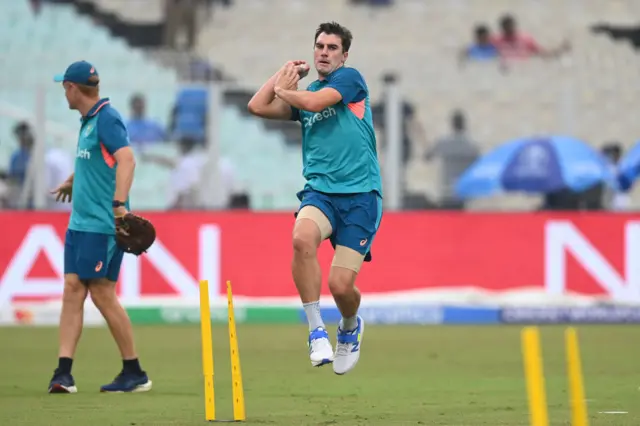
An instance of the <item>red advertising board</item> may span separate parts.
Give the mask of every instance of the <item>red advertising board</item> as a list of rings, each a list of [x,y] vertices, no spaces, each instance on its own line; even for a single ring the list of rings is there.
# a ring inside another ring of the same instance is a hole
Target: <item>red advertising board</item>
[[[444,288],[452,290],[473,288],[497,292],[538,289],[555,295],[568,292],[626,300],[640,298],[640,223],[633,215],[610,214],[474,214],[439,212],[409,212],[405,213],[386,213],[372,248],[373,262],[364,265],[357,284],[365,294],[427,292]],[[291,233],[294,219],[292,213],[225,212],[221,213],[169,212],[146,215],[157,226],[158,240],[149,253],[137,258],[127,254],[119,282],[120,295],[128,300],[159,296],[190,297],[197,295],[197,279],[209,279],[215,285],[231,279],[237,296],[291,298],[297,295],[289,272],[292,254]],[[64,236],[68,217],[65,213],[1,212],[0,217],[2,240],[0,248],[0,305],[11,300],[59,297],[62,286]],[[333,251],[326,241],[321,248],[320,262],[326,279]]]

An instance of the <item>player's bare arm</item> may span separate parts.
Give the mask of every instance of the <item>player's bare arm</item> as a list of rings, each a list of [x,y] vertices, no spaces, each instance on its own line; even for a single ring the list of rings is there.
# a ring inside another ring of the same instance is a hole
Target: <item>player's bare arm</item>
[[[72,188],[73,184],[74,174],[72,173],[65,181],[56,188],[49,193],[56,195],[56,201],[67,202],[71,202],[72,198]]]
[[[337,104],[342,100],[342,96],[336,89],[330,88],[324,88],[316,92],[290,90],[279,87],[275,87],[276,95],[290,106],[303,110],[311,112],[320,112],[330,106]]]
[[[135,167],[136,163],[134,153],[131,147],[126,146],[117,150],[113,155],[117,163],[116,176],[116,185],[114,199],[122,202],[127,201],[133,180]],[[114,214],[117,216],[123,216],[126,212],[125,207],[121,206],[114,209]]]
[[[248,105],[248,109],[251,114],[264,118],[273,119],[290,120],[292,111],[290,106],[280,99],[276,98],[274,90],[275,84],[281,73],[285,70],[287,66],[297,67],[299,71],[299,79],[305,76],[309,68],[305,61],[299,60],[286,62],[283,67],[268,80],[264,84],[252,98]],[[286,87],[293,90],[297,90],[297,81],[290,83],[292,84]]]
[[[336,90],[332,88],[325,88],[316,92],[292,90],[288,88],[295,82],[299,81],[299,76],[295,67],[287,65],[277,78],[274,87],[274,91],[277,97],[285,102],[289,105],[298,109],[313,112],[319,112],[328,107],[341,101],[342,95]]]

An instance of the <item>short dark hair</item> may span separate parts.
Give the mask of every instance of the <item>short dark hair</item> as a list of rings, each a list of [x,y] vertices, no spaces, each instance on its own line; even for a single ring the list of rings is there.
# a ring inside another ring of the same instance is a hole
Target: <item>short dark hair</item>
[[[135,102],[144,102],[144,96],[140,93],[136,93],[131,96],[130,101],[131,104]]]
[[[510,26],[508,25],[514,26],[515,24],[515,19],[512,15],[508,14],[506,14],[502,16],[500,20],[500,25],[501,27]]]
[[[327,22],[319,25],[315,33],[314,44],[317,40],[318,36],[322,33],[331,34],[335,34],[341,38],[343,52],[348,52],[350,48],[353,37],[351,32],[347,28],[342,26],[336,22]]]
[[[479,36],[488,35],[490,31],[489,32],[489,28],[486,25],[482,24],[481,25],[477,25],[475,28],[475,32],[476,36]]]
[[[393,83],[397,81],[397,76],[395,73],[391,72],[387,72],[383,74],[383,82],[388,83]]]
[[[15,135],[31,131],[31,127],[27,121],[20,121],[14,126],[13,131]]]
[[[464,130],[466,126],[466,119],[463,111],[459,110],[454,110],[452,113],[451,117],[451,121],[452,127],[456,130]]]

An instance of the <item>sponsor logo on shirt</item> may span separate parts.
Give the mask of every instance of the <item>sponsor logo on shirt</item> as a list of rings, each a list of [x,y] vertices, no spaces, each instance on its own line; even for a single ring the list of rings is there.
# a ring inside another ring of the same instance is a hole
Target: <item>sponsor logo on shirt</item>
[[[317,122],[327,119],[336,115],[336,111],[333,107],[329,107],[319,112],[314,114],[308,117],[304,117],[303,120],[304,126],[305,128],[309,127],[310,128]]]
[[[86,160],[90,160],[91,158],[91,153],[86,149],[78,149],[77,154],[77,158],[78,158]]]

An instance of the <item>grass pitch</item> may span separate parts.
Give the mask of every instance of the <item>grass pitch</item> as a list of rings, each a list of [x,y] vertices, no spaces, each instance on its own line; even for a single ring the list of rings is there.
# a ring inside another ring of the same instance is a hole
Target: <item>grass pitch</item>
[[[312,368],[307,356],[305,326],[259,326],[238,324],[238,332],[247,411],[247,425],[396,425],[515,426],[529,424],[520,343],[519,327],[367,326],[360,361],[356,369],[344,376],[335,376],[330,366]],[[53,328],[0,328],[0,425],[27,425],[176,426],[205,424],[199,326],[148,326],[135,329],[141,361],[154,383],[154,390],[145,394],[99,394],[99,386],[110,381],[119,371],[121,362],[107,329],[88,329],[84,331],[74,366],[74,375],[80,393],[73,395],[47,395],[46,389],[57,360],[57,330]],[[578,326],[589,414],[591,425],[640,425],[640,328],[636,326]],[[541,331],[551,425],[569,425],[569,415],[563,334],[563,327],[543,327]],[[217,418],[230,418],[232,412],[228,334],[225,326],[214,326]],[[607,411],[624,411],[628,414],[599,414]]]

